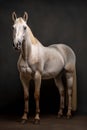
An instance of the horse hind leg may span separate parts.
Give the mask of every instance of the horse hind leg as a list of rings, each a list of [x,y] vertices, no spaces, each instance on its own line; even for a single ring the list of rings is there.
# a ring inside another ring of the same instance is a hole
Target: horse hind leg
[[[71,117],[72,105],[72,94],[73,80],[73,72],[66,71],[66,77],[67,87],[68,101],[68,105],[67,118],[70,118]]]
[[[58,113],[58,117],[59,119],[62,115],[63,116],[64,102],[64,88],[61,77],[57,78],[56,77],[55,82],[57,87],[59,91],[60,97],[60,105]]]

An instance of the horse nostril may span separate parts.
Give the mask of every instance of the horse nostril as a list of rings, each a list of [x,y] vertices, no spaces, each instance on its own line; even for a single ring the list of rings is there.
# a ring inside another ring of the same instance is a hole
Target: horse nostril
[[[18,43],[19,47],[21,44],[21,42],[19,40]]]

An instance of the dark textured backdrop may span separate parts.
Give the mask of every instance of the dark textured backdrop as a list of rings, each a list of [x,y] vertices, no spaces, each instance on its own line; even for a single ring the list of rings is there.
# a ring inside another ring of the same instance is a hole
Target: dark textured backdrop
[[[29,17],[28,24],[30,27],[35,36],[40,40],[42,44],[47,46],[48,45],[55,43],[62,42],[72,47],[76,54],[77,60],[77,78],[78,106],[77,113],[82,114],[87,114],[87,3],[83,1],[75,2],[77,1],[70,2],[61,0],[61,2],[60,2],[56,0],[49,1],[51,0],[39,0],[33,1],[35,0],[8,0],[8,2],[4,0],[0,0],[0,109],[1,113],[19,113],[23,112],[23,91],[19,78],[16,64],[18,59],[19,54],[13,50],[12,45],[12,29],[11,31],[12,25],[11,14],[14,10],[19,15],[17,16],[23,15],[23,12],[26,11],[29,13]],[[57,113],[57,110],[59,106],[59,95],[56,88],[53,80],[50,80],[42,82],[41,95],[40,105],[42,114],[43,113]],[[32,82],[31,81],[30,94],[30,110],[31,114],[34,111],[35,107],[33,96],[34,86],[33,88],[34,83]]]

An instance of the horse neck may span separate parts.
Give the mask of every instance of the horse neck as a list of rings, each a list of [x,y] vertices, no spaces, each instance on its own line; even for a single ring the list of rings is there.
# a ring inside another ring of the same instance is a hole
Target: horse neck
[[[32,45],[38,44],[37,43],[38,41],[34,36],[30,28],[27,26],[27,30],[25,35],[25,39],[22,46],[22,56],[25,61],[27,61],[28,58],[31,52]]]
[[[34,45],[38,42],[37,41],[32,32],[30,28],[27,26],[27,29],[25,38],[28,44],[30,45]]]

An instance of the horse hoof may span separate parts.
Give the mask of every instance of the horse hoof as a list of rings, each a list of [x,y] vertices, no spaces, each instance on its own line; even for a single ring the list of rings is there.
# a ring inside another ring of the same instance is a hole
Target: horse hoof
[[[57,118],[59,119],[64,116],[62,114],[58,114]]]
[[[21,124],[26,124],[27,123],[27,119],[22,119],[21,122]]]
[[[71,119],[73,117],[71,115],[67,115],[67,119]]]
[[[63,115],[61,115],[56,116],[58,117],[59,120],[62,116]]]
[[[34,123],[35,125],[39,125],[40,123],[40,119],[34,119]]]

